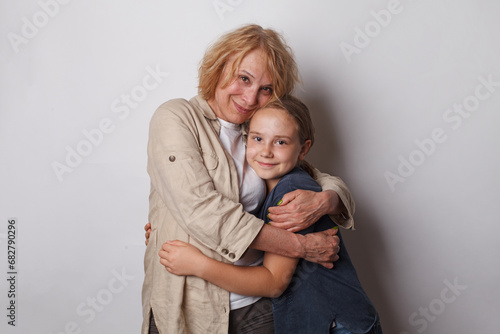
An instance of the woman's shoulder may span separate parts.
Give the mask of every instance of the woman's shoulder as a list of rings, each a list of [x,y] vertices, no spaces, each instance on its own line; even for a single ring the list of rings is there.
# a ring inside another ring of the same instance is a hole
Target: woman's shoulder
[[[207,101],[200,96],[195,96],[189,100],[182,98],[177,98],[169,100],[161,104],[157,109],[155,113],[164,115],[167,114],[180,117],[188,115],[195,115],[199,117],[205,117],[209,119],[217,119],[214,113],[210,107]]]
[[[194,119],[198,119],[203,118],[204,115],[208,114],[212,111],[207,109],[208,103],[205,101],[200,101],[199,97],[195,97],[189,100],[182,98],[177,98],[169,100],[161,104],[156,110],[153,116],[153,119],[158,118],[167,118],[183,120]]]
[[[186,110],[192,110],[194,106],[193,105],[189,100],[182,98],[176,98],[167,101],[163,103],[157,108],[157,112],[173,112],[171,113],[180,112]]]

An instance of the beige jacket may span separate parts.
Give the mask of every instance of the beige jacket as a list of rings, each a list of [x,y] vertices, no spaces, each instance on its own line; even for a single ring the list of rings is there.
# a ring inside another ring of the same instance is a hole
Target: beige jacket
[[[148,333],[150,313],[153,309],[156,324],[161,334],[172,333],[228,333],[229,292],[198,278],[190,276],[186,277],[172,275],[160,264],[158,252],[165,241],[178,239],[193,244],[209,257],[225,262],[233,262],[239,259],[260,231],[263,221],[244,211],[239,201],[238,176],[232,159],[222,146],[219,139],[220,124],[206,101],[197,96],[190,100],[176,99],[162,104],[154,114],[150,124],[150,134],[148,148],[148,170],[151,180],[149,223],[153,226],[144,259],[145,275],[142,294],[144,319],[141,333]],[[324,189],[331,189],[337,192],[349,212],[349,218],[334,217],[337,223],[346,227],[353,227],[354,203],[346,186],[341,180],[318,172],[318,181]]]

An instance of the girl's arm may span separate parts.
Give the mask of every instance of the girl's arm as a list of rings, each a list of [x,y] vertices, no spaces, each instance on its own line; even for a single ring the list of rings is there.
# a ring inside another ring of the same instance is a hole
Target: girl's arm
[[[176,240],[165,243],[159,253],[161,262],[169,272],[178,275],[190,275],[198,277],[214,284],[228,291],[248,296],[278,297],[284,292],[292,277],[298,260],[270,253],[265,253],[263,266],[239,266],[220,262],[210,258],[201,253],[196,247],[181,241]]]

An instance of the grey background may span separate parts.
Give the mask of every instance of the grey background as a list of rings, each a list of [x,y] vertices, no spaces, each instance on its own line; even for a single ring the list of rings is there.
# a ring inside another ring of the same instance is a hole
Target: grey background
[[[17,327],[7,325],[8,290],[7,279],[0,279],[1,333],[138,333],[142,319],[140,294],[143,277],[143,226],[147,220],[149,180],[146,170],[146,149],[149,119],[158,105],[171,98],[191,98],[196,92],[198,63],[208,44],[224,32],[246,23],[257,23],[280,31],[294,50],[304,83],[296,92],[311,108],[319,137],[309,160],[323,171],[343,177],[356,199],[356,231],[343,233],[362,282],[379,311],[386,333],[496,333],[500,328],[499,248],[498,241],[499,136],[500,74],[499,15],[500,3],[496,1],[317,1],[102,1],[98,2],[45,0],[12,2],[0,1],[0,267],[7,273],[7,224],[10,217],[17,217]],[[459,114],[452,110],[464,104],[472,111]],[[79,150],[87,155],[79,160],[67,152]],[[391,187],[387,173],[400,177]],[[413,161],[414,167],[401,167],[402,161]],[[93,144],[85,134],[94,134]],[[486,87],[483,80],[497,83]],[[429,142],[436,130],[434,145]],[[156,79],[149,72],[160,72]]]

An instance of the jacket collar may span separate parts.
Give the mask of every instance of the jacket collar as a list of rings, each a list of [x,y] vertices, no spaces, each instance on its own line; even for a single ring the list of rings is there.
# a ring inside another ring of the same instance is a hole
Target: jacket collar
[[[213,120],[217,120],[217,117],[212,109],[208,103],[207,100],[203,99],[200,95],[194,96],[191,100],[192,103],[198,106],[203,115],[208,119]]]

